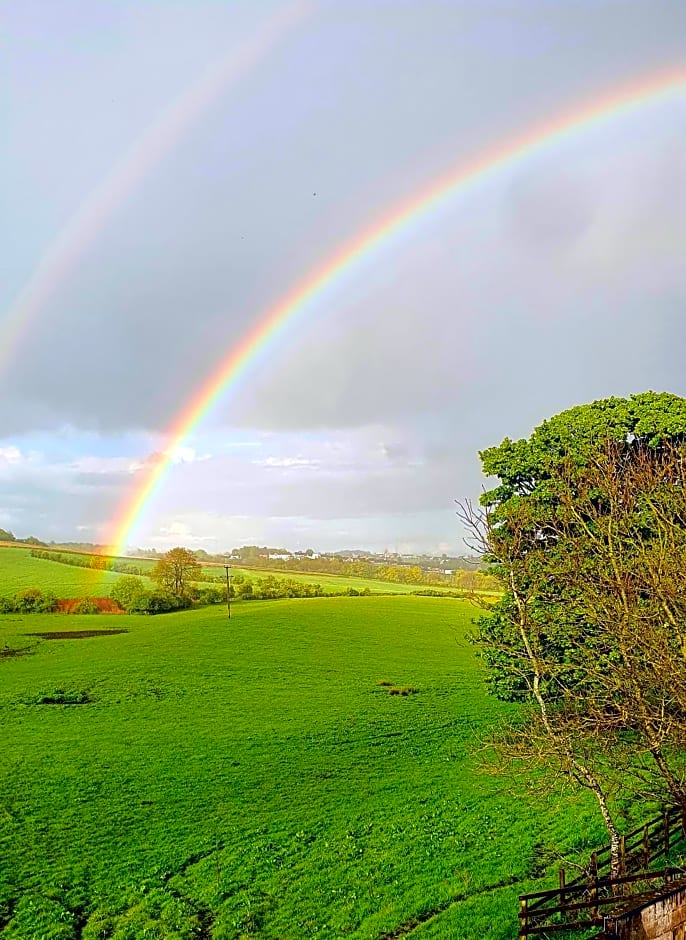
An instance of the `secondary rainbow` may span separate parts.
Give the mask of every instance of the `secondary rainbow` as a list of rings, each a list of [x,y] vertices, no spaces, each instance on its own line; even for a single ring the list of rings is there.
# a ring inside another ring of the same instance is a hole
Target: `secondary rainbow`
[[[277,42],[310,9],[307,0],[296,0],[265,21],[249,42],[208,67],[202,76],[187,90],[169,105],[145,131],[130,150],[79,207],[49,246],[13,305],[0,321],[0,371],[11,360],[22,337],[27,334],[32,323],[62,283],[66,281],[116,211],[150,173],[233,83],[257,66]]]
[[[273,350],[287,329],[335,283],[393,237],[418,224],[447,201],[479,181],[595,125],[653,104],[662,99],[684,95],[686,91],[686,68],[655,75],[609,94],[589,105],[575,108],[510,140],[439,179],[387,215],[339,250],[286,295],[282,300],[260,317],[256,327],[246,334],[183,406],[167,432],[165,450],[145,472],[143,480],[136,480],[133,489],[121,507],[113,524],[111,542],[114,554],[122,554],[149,503],[172,465],[178,448],[218,400],[243,377],[256,362]]]

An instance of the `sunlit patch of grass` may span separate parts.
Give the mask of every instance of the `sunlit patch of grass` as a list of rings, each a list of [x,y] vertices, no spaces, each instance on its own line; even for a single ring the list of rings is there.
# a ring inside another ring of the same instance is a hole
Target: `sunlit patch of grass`
[[[473,648],[454,641],[469,629],[473,610],[467,604],[430,598],[370,597],[237,604],[229,623],[223,609],[207,608],[153,617],[99,614],[97,629],[126,629],[119,635],[38,641],[31,654],[0,661],[0,933],[9,940],[212,936],[213,940],[346,937],[373,940],[431,912],[441,912],[416,930],[416,936],[504,939],[517,936],[516,891],[533,890],[537,845],[566,845],[584,828],[591,844],[605,841],[589,804],[581,801],[567,818],[555,803],[532,806],[516,782],[481,775],[475,757],[479,737],[512,708],[487,697]],[[0,616],[0,648],[26,645],[26,634],[55,630],[90,631],[93,617],[57,615]],[[86,690],[95,704],[69,708],[68,697]],[[500,888],[514,877],[523,879],[520,888]],[[408,690],[403,706],[391,689]],[[36,706],[45,696],[63,701]]]
[[[68,566],[44,559],[32,557],[28,549],[0,547],[0,596],[11,596],[24,589],[37,588],[44,592],[50,592],[58,597],[83,598],[92,595],[107,595],[112,586],[122,575],[113,572]]]

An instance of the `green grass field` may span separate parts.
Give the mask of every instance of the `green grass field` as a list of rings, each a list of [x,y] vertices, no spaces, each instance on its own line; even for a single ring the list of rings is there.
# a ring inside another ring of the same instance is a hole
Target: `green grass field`
[[[100,596],[107,595],[115,581],[122,576],[118,573],[73,567],[43,559],[31,557],[28,549],[2,547],[0,551],[0,595],[10,595],[29,588],[38,588],[44,591],[53,593],[59,597],[74,597],[91,595]]]
[[[556,865],[555,851],[594,846],[605,841],[592,807],[580,801],[572,813],[523,795],[522,784],[480,772],[477,743],[506,708],[485,694],[478,662],[463,637],[474,611],[462,601],[405,597],[265,601],[236,605],[231,622],[220,607],[157,616],[0,616],[0,650],[32,645],[31,654],[0,658],[0,932],[4,940],[175,940],[259,937],[280,940],[307,938],[515,938],[517,894],[541,884],[539,876]],[[43,640],[25,635],[44,630],[127,629],[126,634],[82,639]],[[91,701],[78,705],[43,704],[66,693],[82,693]],[[419,690],[405,697],[389,695],[381,680]]]
[[[104,572],[68,566],[55,561],[31,557],[29,549],[23,548],[0,547],[0,594],[5,593],[11,594],[30,587],[38,587],[62,597],[71,596],[106,595],[116,579],[123,575],[113,572]],[[239,574],[251,581],[272,575],[280,579],[288,579],[299,583],[320,584],[324,592],[341,592],[351,587],[361,592],[366,589],[374,593],[408,594],[422,588],[422,586],[351,577],[313,573],[283,572],[277,570],[231,567],[232,576]],[[156,561],[149,559],[121,558],[151,573]],[[203,566],[203,572],[214,578],[225,575],[221,566]],[[450,590],[438,587],[431,590]]]

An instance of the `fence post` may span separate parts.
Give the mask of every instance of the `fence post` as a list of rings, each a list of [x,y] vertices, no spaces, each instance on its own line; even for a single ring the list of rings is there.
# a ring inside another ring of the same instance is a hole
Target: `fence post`
[[[528,906],[526,898],[522,898],[520,901],[520,923],[519,936],[526,938],[528,937]]]
[[[591,864],[592,882],[590,894],[591,906],[591,914],[595,921],[598,917],[598,907],[597,903],[598,899],[598,868],[597,853],[593,852],[591,855]]]
[[[664,817],[664,844],[665,854],[668,855],[670,848],[670,827],[669,812],[665,810]]]
[[[620,836],[619,851],[619,872],[620,876],[626,875],[626,839],[625,835]]]
[[[649,868],[651,855],[650,850],[650,846],[649,825],[645,824],[643,830],[643,860],[645,869]]]
[[[564,907],[566,899],[565,889],[566,883],[566,873],[564,868],[560,868],[559,870],[560,906]]]
[[[683,804],[681,814],[681,822],[682,836],[686,837],[686,804]]]

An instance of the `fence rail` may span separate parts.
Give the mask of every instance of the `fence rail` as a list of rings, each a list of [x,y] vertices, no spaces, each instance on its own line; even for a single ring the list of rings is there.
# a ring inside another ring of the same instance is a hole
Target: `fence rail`
[[[656,871],[650,867],[686,841],[686,808],[672,807],[650,822],[640,826],[620,838],[617,872],[612,873],[612,855],[610,845],[591,854],[590,863],[585,873],[568,883],[564,867],[559,870],[559,886],[555,889],[520,895],[520,925],[519,936],[523,938],[603,925],[601,908],[620,904],[655,890],[659,881],[666,883],[686,878],[686,869],[676,866],[668,866]]]

